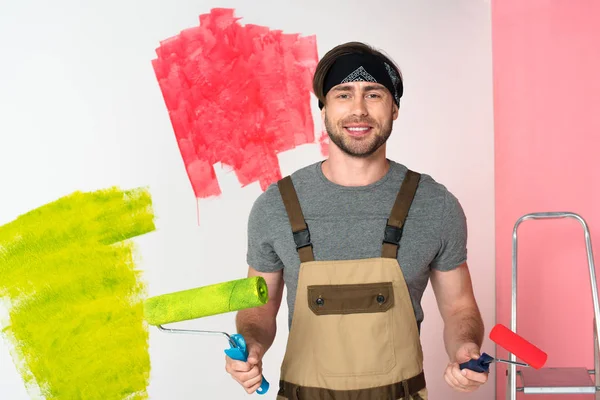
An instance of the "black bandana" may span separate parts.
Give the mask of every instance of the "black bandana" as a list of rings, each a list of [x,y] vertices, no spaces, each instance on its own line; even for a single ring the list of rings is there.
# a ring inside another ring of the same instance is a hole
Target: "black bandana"
[[[403,87],[402,80],[390,65],[381,58],[375,55],[356,53],[340,56],[330,68],[324,81],[323,94],[326,95],[331,88],[342,83],[361,81],[378,83],[384,86],[389,90],[398,106],[403,93]],[[319,108],[322,109],[324,104],[319,100]]]

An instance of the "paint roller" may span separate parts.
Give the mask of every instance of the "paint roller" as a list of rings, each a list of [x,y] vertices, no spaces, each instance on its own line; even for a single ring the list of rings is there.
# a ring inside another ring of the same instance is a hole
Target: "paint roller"
[[[525,363],[507,360],[498,359],[484,353],[477,359],[473,359],[459,365],[460,369],[466,368],[478,372],[488,372],[490,363],[494,361],[501,362],[539,369],[543,367],[547,359],[547,354],[525,339],[513,332],[502,324],[497,324],[491,331],[489,336],[492,341],[510,352],[525,362]]]
[[[149,298],[144,303],[144,313],[146,321],[165,333],[188,334],[209,334],[222,335],[226,337],[230,346],[225,352],[230,358],[241,361],[247,361],[248,353],[245,340],[242,335],[223,332],[198,330],[174,329],[163,328],[163,324],[178,322],[261,306],[268,302],[268,288],[263,277],[256,276],[165,294]],[[261,384],[256,393],[263,395],[269,390],[269,384],[263,375]]]

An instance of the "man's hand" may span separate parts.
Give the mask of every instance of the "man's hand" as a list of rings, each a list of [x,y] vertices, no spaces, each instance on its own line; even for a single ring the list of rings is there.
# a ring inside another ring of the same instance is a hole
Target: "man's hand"
[[[237,382],[241,384],[248,394],[252,394],[259,388],[262,381],[262,359],[264,352],[260,345],[247,343],[248,349],[248,358],[246,362],[234,360],[227,356],[226,357],[226,370]]]
[[[480,356],[480,348],[474,343],[466,343],[458,348],[455,358],[456,361],[449,363],[445,371],[444,377],[449,386],[458,391],[463,392],[471,392],[477,389],[483,384],[487,382],[488,377],[488,373],[480,373],[464,368],[466,369],[461,370],[458,365],[471,359],[478,359]]]

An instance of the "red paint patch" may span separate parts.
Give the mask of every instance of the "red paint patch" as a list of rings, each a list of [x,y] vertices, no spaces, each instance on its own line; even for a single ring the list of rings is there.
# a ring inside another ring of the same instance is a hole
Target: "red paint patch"
[[[259,180],[262,191],[282,177],[276,153],[292,149],[299,145],[315,142],[314,128],[310,105],[313,75],[318,59],[315,36],[303,37],[255,25],[240,25],[232,9],[212,9],[210,13],[200,15],[200,26],[184,30],[178,35],[162,42],[156,52],[158,57],[152,62],[191,184],[197,198],[219,195],[221,191],[212,165],[218,162],[231,166],[243,187]]]
[[[328,157],[328,147],[330,139],[326,130],[323,130],[320,137],[319,138],[320,149],[321,153],[324,157]]]

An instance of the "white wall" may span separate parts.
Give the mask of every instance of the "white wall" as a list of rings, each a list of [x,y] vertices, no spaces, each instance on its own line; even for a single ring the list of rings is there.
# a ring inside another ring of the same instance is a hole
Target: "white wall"
[[[239,225],[239,236],[232,242],[231,221],[246,221],[252,202],[261,191],[257,184],[241,189],[234,175],[218,169],[223,196],[199,202],[199,226],[196,203],[181,160],[167,113],[150,62],[160,41],[198,23],[198,16],[214,7],[235,8],[243,23],[264,25],[289,33],[316,34],[320,57],[332,46],[351,40],[365,41],[383,49],[400,64],[406,81],[402,111],[389,144],[389,156],[444,183],[462,202],[470,224],[469,255],[475,290],[488,330],[494,325],[493,138],[489,1],[301,1],[216,1],[140,2],[110,1],[91,3],[61,0],[49,2],[41,1],[12,2],[0,11],[0,111],[0,226],[25,212],[77,190],[94,190],[109,186],[150,186],[157,216],[157,231],[137,239],[150,295],[189,288],[237,278],[245,273],[246,224]],[[219,337],[173,336],[152,330],[150,339],[152,374],[149,392],[152,399],[243,399],[247,396],[224,371],[225,340]],[[494,378],[474,395],[464,395],[450,391],[442,377],[447,360],[442,343],[442,324],[429,286],[423,300],[426,315],[423,329],[426,375],[432,399],[493,399]],[[15,400],[28,398],[4,343],[0,342],[0,398]],[[265,357],[265,374],[273,386],[267,398],[276,397],[278,370],[285,346],[287,309],[284,303],[279,317],[280,331],[272,350]],[[321,158],[317,143],[279,155],[283,175]],[[233,331],[233,313],[180,324],[184,327]],[[314,100],[315,130],[321,131],[317,106]],[[483,350],[493,355],[493,348],[487,339]]]

